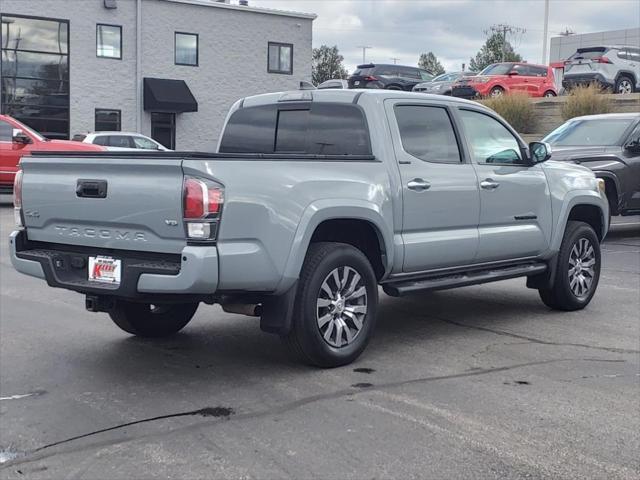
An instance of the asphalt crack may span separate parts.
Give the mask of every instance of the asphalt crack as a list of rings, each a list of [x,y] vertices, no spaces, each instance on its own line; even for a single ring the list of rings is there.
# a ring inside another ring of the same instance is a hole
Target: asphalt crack
[[[346,398],[361,394],[367,394],[373,391],[381,391],[410,385],[473,377],[503,372],[530,367],[564,362],[581,361],[611,361],[606,359],[588,358],[562,358],[556,359],[543,360],[483,369],[478,369],[452,374],[417,378],[373,385],[365,387],[357,385],[327,393],[312,395],[264,410],[233,415],[234,409],[223,407],[205,408],[193,411],[159,416],[130,422],[72,437],[45,445],[21,454],[21,456],[0,466],[0,470],[9,467],[47,458],[63,453],[70,453],[92,448],[95,444],[84,445],[64,452],[54,452],[41,454],[46,450],[84,438],[134,425],[172,418],[187,416],[218,417],[225,417],[226,421],[234,422],[255,419],[277,415],[281,415],[308,405],[322,401]],[[172,429],[168,429],[161,432],[154,432],[144,435],[133,436],[101,442],[96,442],[102,446],[115,445],[138,439],[164,436],[169,434],[184,433],[204,427],[205,423],[199,423]],[[206,424],[212,426],[220,424],[222,420],[217,418],[212,422]]]
[[[439,317],[432,317],[442,322],[454,325],[459,327],[488,332],[494,334],[528,341],[532,343],[545,345],[577,347],[609,352],[613,353],[634,354],[640,353],[640,350],[618,348],[576,343],[554,342],[509,332],[476,325],[471,325]]]

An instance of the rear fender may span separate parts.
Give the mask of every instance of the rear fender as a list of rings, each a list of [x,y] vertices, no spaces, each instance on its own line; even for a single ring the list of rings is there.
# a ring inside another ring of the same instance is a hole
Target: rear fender
[[[385,265],[385,276],[390,272],[394,261],[393,225],[384,218],[378,205],[363,200],[347,199],[324,199],[312,203],[304,211],[294,237],[289,257],[285,266],[284,275],[274,294],[284,294],[295,282],[299,276],[312,236],[318,226],[324,221],[338,219],[351,219],[368,221],[377,230],[382,251],[386,252]]]

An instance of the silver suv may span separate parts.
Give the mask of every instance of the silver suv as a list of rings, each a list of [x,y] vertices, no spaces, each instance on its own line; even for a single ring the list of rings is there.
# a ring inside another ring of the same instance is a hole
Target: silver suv
[[[615,93],[628,94],[640,90],[640,48],[629,46],[598,46],[578,49],[565,63],[565,71],[562,85],[567,91],[578,85],[597,83],[606,88],[612,89]]]

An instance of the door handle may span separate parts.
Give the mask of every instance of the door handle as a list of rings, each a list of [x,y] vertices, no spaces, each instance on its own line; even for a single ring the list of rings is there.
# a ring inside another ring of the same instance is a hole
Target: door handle
[[[488,190],[492,190],[496,189],[501,185],[498,183],[493,181],[493,180],[489,178],[487,179],[486,179],[480,183],[481,188]]]
[[[430,183],[420,178],[415,178],[407,183],[407,187],[411,190],[418,191],[423,191],[429,189],[431,185]]]

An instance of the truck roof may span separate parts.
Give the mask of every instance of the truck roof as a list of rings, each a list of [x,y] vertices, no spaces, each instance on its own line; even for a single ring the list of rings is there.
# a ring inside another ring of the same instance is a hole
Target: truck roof
[[[242,101],[243,107],[282,103],[293,101],[331,102],[344,103],[356,103],[361,96],[376,97],[381,100],[390,99],[401,99],[414,100],[423,99],[436,100],[441,103],[464,104],[478,104],[461,98],[439,95],[380,89],[339,89],[329,90],[298,90],[278,92],[245,97]]]

